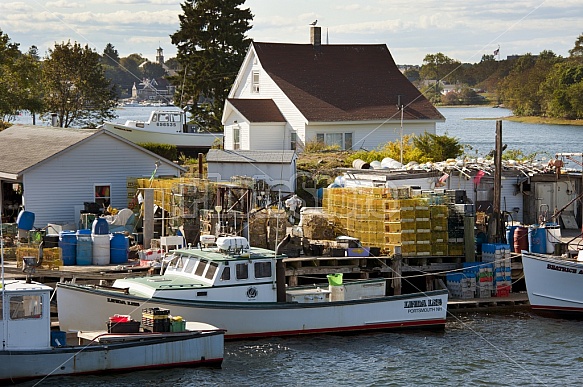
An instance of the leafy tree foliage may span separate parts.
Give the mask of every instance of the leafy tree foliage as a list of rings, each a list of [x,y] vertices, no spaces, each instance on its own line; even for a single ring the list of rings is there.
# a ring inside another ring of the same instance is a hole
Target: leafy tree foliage
[[[450,83],[455,83],[460,73],[456,70],[460,67],[461,63],[441,53],[435,54],[427,54],[424,59],[420,72],[421,77],[425,79],[432,79],[438,81],[446,81]]]
[[[225,101],[243,60],[250,42],[245,34],[251,27],[250,22],[253,16],[248,8],[240,8],[245,0],[187,0],[181,5],[183,13],[180,17],[180,29],[171,36],[173,44],[177,45],[177,59],[182,70],[171,82],[177,86],[177,92],[183,94],[177,98],[192,102],[191,114],[194,122],[203,128],[213,131],[222,131],[221,119]]]
[[[0,30],[0,78],[3,82],[0,82],[0,121],[5,122],[11,122],[21,110],[28,110],[34,113],[39,111],[41,105],[39,95],[38,77],[39,59],[34,46],[26,53],[22,54],[19,49],[19,44],[11,42],[10,38]]]
[[[575,42],[575,47],[574,45],[573,49],[569,50],[570,58],[578,59],[579,60],[583,60],[583,34],[579,35]]]
[[[450,137],[445,134],[443,135],[437,135],[426,132],[421,135],[412,138],[414,146],[421,151],[426,158],[426,161],[443,161],[449,158],[455,158],[459,156],[463,153],[463,147],[456,138]]]
[[[56,44],[54,48],[49,50],[48,55],[43,62],[42,71],[42,82],[45,93],[43,97],[44,103],[44,113],[56,113],[60,127],[80,126],[95,127],[98,122],[115,117],[114,109],[117,103],[117,99],[115,89],[105,77],[103,68],[100,63],[100,56],[87,46],[83,47],[78,43],[67,42],[62,44]]]

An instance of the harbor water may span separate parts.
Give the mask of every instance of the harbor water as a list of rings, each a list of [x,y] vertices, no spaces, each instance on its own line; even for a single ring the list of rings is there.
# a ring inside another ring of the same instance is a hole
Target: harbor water
[[[261,339],[257,340],[225,342],[225,357],[222,369],[177,369],[136,372],[118,375],[73,377],[59,377],[46,382],[63,386],[155,386],[163,380],[165,385],[180,386],[460,386],[579,386],[582,365],[583,327],[581,322],[540,317],[525,311],[500,314],[463,314],[449,317],[445,330],[441,332],[420,331],[390,332],[349,335],[320,335],[305,337]]]
[[[443,332],[419,331],[369,333],[354,335],[318,335],[306,337],[278,338],[226,342],[224,363],[222,369],[188,368],[135,372],[115,375],[49,378],[37,385],[82,386],[156,386],[162,384],[176,386],[446,386],[579,386],[583,365],[583,324],[579,321],[555,319],[537,316],[526,310],[501,313],[464,313],[450,316]],[[510,110],[490,107],[466,108],[438,108],[448,120],[437,126],[437,134],[447,134],[470,146],[472,150],[465,150],[468,155],[484,156],[494,148],[496,124],[495,119],[511,115]],[[503,121],[503,141],[510,150],[520,150],[525,154],[537,153],[548,160],[557,152],[581,152],[580,143],[572,140],[581,137],[583,128],[578,126],[536,125]],[[130,118],[147,118],[151,108],[127,108],[119,110],[118,123]]]

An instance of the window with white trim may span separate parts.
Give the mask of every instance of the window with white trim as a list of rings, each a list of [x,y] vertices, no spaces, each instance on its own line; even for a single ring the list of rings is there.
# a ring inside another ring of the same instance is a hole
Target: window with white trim
[[[240,149],[240,127],[238,124],[233,127],[233,149],[236,150]]]
[[[342,150],[348,150],[352,148],[353,144],[353,133],[349,132],[344,133],[316,133],[316,141],[324,144],[327,146],[338,146]]]
[[[111,203],[111,184],[94,184],[94,202],[98,204],[102,208],[107,208]]]
[[[292,132],[291,135],[291,144],[290,149],[292,150],[296,150],[297,148],[297,134],[296,132]]]
[[[254,93],[259,93],[259,71],[253,71],[252,74],[252,87],[251,92]]]

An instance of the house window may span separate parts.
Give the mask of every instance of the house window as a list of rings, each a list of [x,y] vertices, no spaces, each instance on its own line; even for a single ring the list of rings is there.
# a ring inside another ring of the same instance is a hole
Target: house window
[[[253,71],[252,76],[252,88],[251,92],[254,93],[259,93],[259,71]]]
[[[96,184],[94,187],[94,202],[98,204],[102,208],[106,208],[110,205],[111,195],[111,184]]]
[[[351,149],[353,145],[353,134],[349,132],[345,133],[316,133],[316,141],[324,144],[327,146],[338,146],[340,149],[345,150]]]
[[[238,124],[233,127],[233,149],[236,150],[240,149],[240,127]]]
[[[292,150],[296,150],[297,148],[297,133],[293,132],[291,134],[291,145],[290,149]]]

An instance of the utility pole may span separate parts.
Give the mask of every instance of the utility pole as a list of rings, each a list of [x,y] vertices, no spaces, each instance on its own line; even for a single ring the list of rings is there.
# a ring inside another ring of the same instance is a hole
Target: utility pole
[[[401,166],[403,163],[403,119],[404,107],[401,101],[401,95],[396,96],[398,97],[397,106],[400,111],[400,160]]]
[[[502,166],[502,120],[496,120],[496,131],[495,152],[494,161],[495,165],[494,182],[494,187],[493,210],[492,216],[488,226],[489,232],[489,242],[500,242],[502,233],[501,202],[501,188]]]

